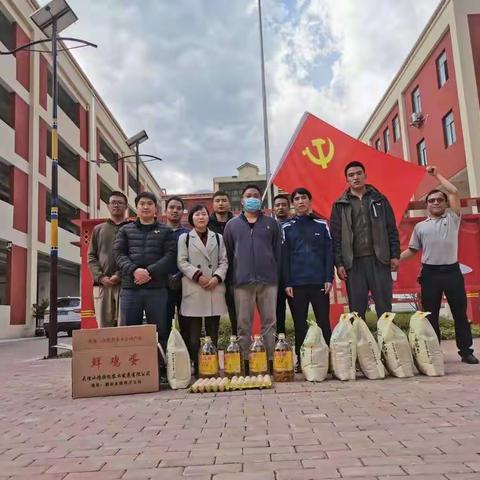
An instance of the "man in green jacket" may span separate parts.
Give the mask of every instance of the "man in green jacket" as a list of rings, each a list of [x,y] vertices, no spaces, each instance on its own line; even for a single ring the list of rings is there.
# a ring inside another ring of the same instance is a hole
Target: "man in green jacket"
[[[125,218],[127,207],[127,198],[121,191],[112,191],[109,196],[107,207],[110,215],[106,222],[96,225],[93,230],[88,253],[88,265],[94,281],[94,305],[96,317],[99,327],[113,327],[120,324],[119,315],[120,274],[113,256],[113,244],[118,230],[128,222]]]
[[[333,205],[330,222],[330,226],[333,243],[335,264],[338,276],[346,282],[350,311],[356,311],[364,318],[368,307],[369,291],[373,297],[377,315],[381,316],[384,312],[391,311],[392,291],[391,271],[397,271],[400,257],[400,243],[393,210],[387,198],[373,186],[366,183],[365,167],[359,161],[352,161],[345,168],[345,176],[349,187]]]

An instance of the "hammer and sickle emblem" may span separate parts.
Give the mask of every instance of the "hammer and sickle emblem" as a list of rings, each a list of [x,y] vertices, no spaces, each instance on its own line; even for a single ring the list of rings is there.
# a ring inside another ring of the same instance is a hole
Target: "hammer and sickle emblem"
[[[328,146],[328,153],[325,155],[323,148],[323,145],[327,143],[323,138],[319,138],[312,140],[312,146],[316,148],[318,156],[317,158],[311,151],[309,147],[306,147],[302,152],[303,155],[308,157],[309,160],[316,165],[320,166],[322,169],[326,169],[333,157],[335,149],[333,144],[331,140],[327,136]]]

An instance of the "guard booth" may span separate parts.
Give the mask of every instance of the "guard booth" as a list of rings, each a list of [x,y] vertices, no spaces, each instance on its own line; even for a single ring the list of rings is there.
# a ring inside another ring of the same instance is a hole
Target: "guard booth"
[[[459,260],[464,277],[467,292],[468,304],[467,314],[471,323],[480,324],[480,213],[463,214],[459,238]],[[81,281],[81,328],[97,328],[97,323],[95,318],[93,296],[93,282],[87,263],[88,247],[93,229],[97,224],[102,223],[105,219],[85,219],[79,221],[80,227]],[[398,296],[393,303],[413,303],[413,299],[419,298],[420,286],[417,280],[421,268],[420,253],[414,258],[402,263],[393,286],[394,295]],[[406,216],[400,223],[399,230],[401,249],[406,249],[415,224],[425,219],[423,215],[409,215],[424,210],[424,202],[410,202]],[[333,327],[337,322],[340,314],[347,310],[348,306],[345,283],[336,278],[331,295],[330,321]],[[462,199],[462,206],[478,211],[480,207],[480,198]],[[255,314],[254,331],[258,332],[260,328],[258,314]]]

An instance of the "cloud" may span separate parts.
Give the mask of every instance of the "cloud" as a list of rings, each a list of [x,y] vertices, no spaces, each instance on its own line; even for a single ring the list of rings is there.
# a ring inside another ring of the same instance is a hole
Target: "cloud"
[[[106,103],[128,135],[146,128],[150,138],[142,147],[142,151],[160,156],[165,162],[149,164],[160,186],[171,192],[189,192],[212,187],[212,176],[234,175],[237,166],[247,161],[258,164],[263,171],[264,161],[257,0],[144,0],[135,2],[127,0],[69,0],[80,20],[68,30],[69,35],[83,38],[98,44],[99,48],[74,51],[80,63]],[[404,0],[400,2],[369,0],[263,0],[263,11],[272,166],[278,162],[303,112],[309,110],[351,134],[357,134],[379,100],[433,11],[437,0]]]
[[[293,13],[290,21],[279,28],[278,46],[269,62],[269,76],[271,83],[272,134],[273,158],[280,159],[282,152],[303,112],[308,110],[350,134],[356,135],[368,118],[406,57],[435,7],[437,0],[390,2],[379,2],[375,0],[312,0],[301,5],[298,14]]]

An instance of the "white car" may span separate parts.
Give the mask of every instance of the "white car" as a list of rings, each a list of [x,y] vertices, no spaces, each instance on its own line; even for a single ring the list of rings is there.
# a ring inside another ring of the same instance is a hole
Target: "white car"
[[[65,332],[70,336],[72,336],[72,331],[81,328],[81,301],[80,297],[72,297],[68,296],[66,297],[59,297],[57,301],[57,332]],[[48,337],[49,327],[49,309],[48,307],[45,313],[44,328],[46,337]]]

